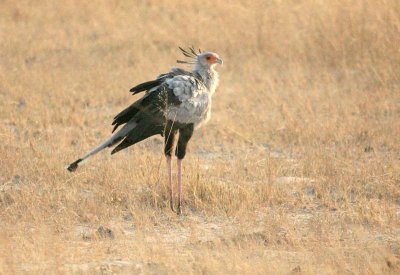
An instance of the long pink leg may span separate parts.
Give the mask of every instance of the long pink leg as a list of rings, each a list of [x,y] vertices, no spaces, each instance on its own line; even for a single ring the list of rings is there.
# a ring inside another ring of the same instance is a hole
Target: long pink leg
[[[182,204],[182,195],[181,197],[182,191],[182,159],[178,159],[177,162],[178,169],[178,173],[177,178],[178,176],[178,207],[177,212],[178,214],[182,214],[181,206]]]
[[[170,205],[171,210],[174,211],[173,198],[173,194],[172,177],[172,167],[171,156],[167,156],[166,159],[167,157],[168,173],[169,187]]]

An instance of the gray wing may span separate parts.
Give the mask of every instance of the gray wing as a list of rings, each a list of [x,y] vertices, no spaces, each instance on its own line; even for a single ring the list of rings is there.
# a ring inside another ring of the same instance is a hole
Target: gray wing
[[[180,75],[184,75],[196,77],[200,77],[196,74],[196,75],[191,72],[185,70],[180,68],[175,67],[173,68],[172,68],[170,72],[159,75],[155,80],[153,80],[146,82],[140,84],[130,89],[130,93],[131,91],[134,96],[136,94],[144,91],[149,92],[156,89],[161,85],[168,79],[174,78],[176,76]]]

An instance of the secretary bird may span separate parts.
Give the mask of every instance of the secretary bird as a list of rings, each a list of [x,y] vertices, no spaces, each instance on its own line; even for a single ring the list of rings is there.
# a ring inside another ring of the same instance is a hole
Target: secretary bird
[[[175,67],[168,72],[160,75],[155,79],[135,86],[129,91],[135,94],[146,91],[144,96],[139,99],[121,112],[114,118],[112,136],[104,142],[90,151],[80,158],[69,165],[67,169],[72,172],[78,168],[79,163],[102,150],[108,147],[116,146],[110,154],[114,154],[151,136],[159,134],[164,137],[164,148],[168,169],[170,208],[174,211],[172,176],[172,164],[171,160],[174,149],[177,160],[178,200],[177,213],[182,214],[182,161],[185,156],[188,143],[193,134],[194,129],[210,120],[212,97],[219,83],[218,73],[214,69],[215,65],[224,63],[217,53],[209,52],[195,51],[193,47],[186,50],[179,47],[182,52],[189,60],[177,60],[178,64],[192,64],[192,71],[188,71]],[[116,132],[119,126],[123,126]]]

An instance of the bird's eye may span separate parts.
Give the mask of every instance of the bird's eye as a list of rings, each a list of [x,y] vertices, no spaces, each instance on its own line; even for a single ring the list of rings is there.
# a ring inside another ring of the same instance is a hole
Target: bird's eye
[[[212,58],[209,56],[207,56],[206,59],[209,60]]]

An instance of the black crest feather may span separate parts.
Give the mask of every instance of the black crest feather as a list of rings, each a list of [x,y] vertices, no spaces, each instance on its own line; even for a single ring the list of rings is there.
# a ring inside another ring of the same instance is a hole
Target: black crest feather
[[[192,59],[197,59],[197,56],[203,52],[199,48],[197,53],[193,45],[191,48],[190,46],[187,50],[182,47],[179,47],[179,48],[184,56],[189,58]],[[186,61],[181,60],[177,60],[177,63],[186,64],[194,64],[195,61],[194,60]]]

